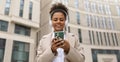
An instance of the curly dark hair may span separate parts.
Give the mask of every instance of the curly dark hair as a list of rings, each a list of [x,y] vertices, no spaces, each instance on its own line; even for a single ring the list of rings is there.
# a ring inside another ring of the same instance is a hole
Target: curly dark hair
[[[68,14],[68,10],[66,6],[61,3],[55,3],[57,4],[53,4],[51,8],[49,13],[50,13],[52,19],[53,14],[56,12],[62,12],[64,15],[65,17],[65,19]]]

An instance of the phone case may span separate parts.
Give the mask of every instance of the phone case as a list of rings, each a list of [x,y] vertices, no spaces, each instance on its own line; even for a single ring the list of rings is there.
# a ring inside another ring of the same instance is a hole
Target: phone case
[[[59,38],[64,39],[64,32],[62,31],[57,31],[59,32],[55,32],[55,37]]]

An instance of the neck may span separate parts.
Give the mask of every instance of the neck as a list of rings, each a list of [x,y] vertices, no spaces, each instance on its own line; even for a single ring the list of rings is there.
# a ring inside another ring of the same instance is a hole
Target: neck
[[[54,32],[65,31],[64,29],[62,30],[54,30]]]

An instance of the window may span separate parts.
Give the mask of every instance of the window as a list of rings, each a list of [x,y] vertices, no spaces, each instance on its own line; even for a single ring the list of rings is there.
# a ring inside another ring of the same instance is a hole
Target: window
[[[91,23],[90,22],[91,26],[89,27],[94,27],[94,22],[93,24],[94,19],[94,15],[90,15],[90,19]]]
[[[97,12],[96,9],[96,4],[92,2],[91,3],[91,11],[96,13]]]
[[[103,12],[104,10],[103,9],[103,5],[102,4],[98,4],[98,10],[100,14],[101,14],[105,13]]]
[[[77,22],[77,24],[80,24],[80,13],[78,12],[76,12]]]
[[[105,44],[108,45],[107,42],[107,36],[105,32],[104,33]]]
[[[19,16],[22,17],[23,15],[24,4],[24,0],[20,0],[20,11]]]
[[[92,25],[92,19],[91,15],[86,15],[86,16],[88,27],[91,27]]]
[[[97,24],[97,28],[101,28],[101,17],[99,17]]]
[[[94,31],[92,31],[92,36],[93,44],[95,44],[95,40],[94,37],[95,39],[94,35]]]
[[[93,24],[92,19],[93,21],[92,15],[86,15],[87,22],[89,27],[93,27]]]
[[[100,44],[99,37],[99,33],[98,35],[99,32],[96,32],[97,40],[99,46]]]
[[[88,1],[84,1],[85,10],[89,12],[90,10],[90,3]]]
[[[52,3],[52,4],[56,3],[60,2],[58,3],[64,3],[62,4],[68,5],[68,0],[53,0]]]
[[[68,0],[63,0],[65,1],[65,5],[68,5]]]
[[[100,7],[101,4],[96,5],[98,6],[98,10],[100,14],[101,12],[101,5]]]
[[[115,45],[115,41],[113,33],[111,33],[112,40],[114,47]]]
[[[11,62],[29,62],[29,50],[30,46],[29,43],[22,42],[18,41],[14,41],[13,46],[12,54],[12,58]]]
[[[119,46],[120,44],[118,43],[118,39],[116,33],[114,33],[115,39],[117,46]]]
[[[30,21],[32,18],[32,12],[33,6],[33,2],[30,2],[29,9],[29,17]]]
[[[107,21],[108,21],[108,28],[110,29],[114,29],[115,27],[114,28],[114,23],[111,17],[109,17]]]
[[[102,37],[102,33],[100,32],[99,31],[100,37],[100,41],[102,46],[103,44]]]
[[[108,21],[109,21],[109,23],[110,29],[114,29],[115,27],[114,26],[114,22],[111,17],[110,17]]]
[[[96,32],[97,39],[98,45],[103,45],[102,38],[102,36],[101,32]]]
[[[102,24],[103,28],[107,29],[106,28],[106,22],[104,21],[106,21],[104,16],[103,18],[102,16]]]
[[[79,0],[75,0],[75,8],[79,8]]]
[[[16,24],[15,27],[15,33],[18,34],[29,36],[30,36],[30,28],[28,27],[23,26],[19,25]]]
[[[111,15],[111,13],[109,5],[105,5],[105,11],[107,15]]]
[[[68,0],[55,0],[58,2],[62,3],[66,5],[68,4]]]
[[[3,62],[4,56],[5,46],[6,40],[1,38],[0,39],[0,62]]]
[[[120,16],[120,7],[118,6],[116,6],[117,12],[118,12],[118,16]]]
[[[104,30],[105,27],[104,24],[104,20],[102,16],[101,19],[101,26]]]
[[[101,13],[104,14],[103,5],[101,3],[100,7],[101,9]]]
[[[120,50],[115,50],[103,49],[92,49],[91,52],[92,52],[92,56],[93,62],[99,62],[98,59],[100,59],[96,56],[99,54],[107,54],[107,55],[111,54],[115,54],[116,56],[116,58],[117,62],[120,62],[120,57],[119,59],[120,55]],[[107,60],[106,62],[108,62]]]
[[[10,1],[12,0],[6,0],[5,11],[5,15],[9,15],[10,6],[11,2]]]
[[[78,29],[79,40],[81,44],[82,42],[82,40],[81,29]]]
[[[90,44],[92,44],[91,32],[92,31],[88,31],[89,33]]]
[[[90,41],[91,44],[95,44],[94,32],[95,31],[89,31],[89,35]]]
[[[7,31],[8,27],[8,22],[1,20],[0,21],[0,30],[3,31]]]
[[[109,45],[111,45],[110,41],[110,37],[108,32],[107,35],[107,37]]]
[[[95,27],[99,28],[98,27],[98,19],[99,21],[98,16],[94,16],[95,18]]]

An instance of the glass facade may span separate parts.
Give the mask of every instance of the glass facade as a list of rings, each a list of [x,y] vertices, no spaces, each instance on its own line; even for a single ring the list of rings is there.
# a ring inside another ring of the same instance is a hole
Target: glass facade
[[[82,40],[81,29],[78,29],[79,40],[81,44],[82,42]]]
[[[20,0],[20,9],[19,16],[22,17],[23,17],[23,13],[24,7],[24,0]]]
[[[1,20],[0,21],[0,31],[7,31],[8,27],[8,22]]]
[[[115,19],[110,15],[112,15],[111,11],[112,7],[110,7],[111,5],[110,4],[96,3],[100,1],[92,2],[94,1],[84,0],[84,3],[83,3],[85,11],[92,13],[94,14],[89,14],[90,13],[86,14],[85,18],[86,17],[87,26],[94,29],[95,28],[105,30],[103,29],[108,30],[108,29],[111,30],[118,30],[116,27],[115,22],[116,24]],[[101,32],[88,30],[90,31],[87,32],[89,32],[88,36],[89,34],[90,44],[97,45],[97,44],[100,45],[108,45],[110,46],[115,45],[113,46],[117,45],[117,47],[119,42],[118,41],[117,34],[116,33],[112,33],[112,34],[108,32],[102,32],[104,33]],[[117,6],[115,5],[116,8],[118,13],[119,13],[119,9],[120,9],[118,5]],[[112,2],[116,2],[116,3],[118,2],[114,1]],[[97,15],[93,15],[95,14],[99,14]],[[100,16],[102,15],[106,15],[104,16]],[[109,17],[104,17],[107,16]],[[100,2],[102,2],[101,0]],[[104,43],[103,41],[104,39]]]
[[[92,31],[88,31],[89,35],[90,44],[92,44],[91,32]]]
[[[96,37],[98,44],[99,45],[100,45],[99,36],[99,32],[96,32],[96,33],[97,39]]]
[[[101,45],[103,45],[103,41],[102,38],[103,40],[102,36],[102,32],[99,32],[100,39]]]
[[[31,29],[30,28],[25,26],[19,25],[16,24],[15,27],[15,33],[18,34],[25,35],[26,36],[30,36],[30,33]]]
[[[116,6],[117,11],[118,15],[119,17],[120,15],[120,6]]]
[[[87,10],[89,13],[90,9],[90,4],[88,0],[84,0],[84,4],[85,8],[84,6],[86,12]]]
[[[79,8],[79,0],[75,0],[75,8]]]
[[[6,0],[5,11],[5,15],[9,15],[10,9],[11,0]]]
[[[33,6],[33,2],[30,1],[29,8],[29,18],[31,21],[32,17],[32,12]]]
[[[115,24],[113,23],[115,23],[111,17],[104,17],[91,15],[87,14],[86,16],[87,26],[90,27],[101,29],[108,29],[112,30],[115,29]],[[78,19],[77,23],[80,24],[78,23],[80,22],[78,18],[77,21]],[[76,14],[77,14],[77,13],[76,12]],[[78,16],[77,15],[77,17],[78,17]]]
[[[76,12],[76,16],[77,24],[80,24],[80,13],[78,12]]]
[[[11,62],[29,62],[29,50],[30,46],[29,43],[25,43],[20,41],[14,41],[13,45],[12,56]]]
[[[4,39],[0,38],[0,62],[3,62],[4,56],[5,47],[6,39]]]
[[[120,62],[120,50],[109,50],[105,49],[107,50],[101,49],[93,49],[91,50],[92,52],[92,56],[93,62],[98,62],[97,54],[115,54],[117,58],[117,62]]]
[[[118,34],[114,33],[115,43],[116,41],[116,46],[119,46],[120,45],[118,39],[117,35]]]
[[[70,0],[53,0],[52,3],[54,3],[58,2],[62,3],[66,5],[68,5],[68,1]]]
[[[117,36],[116,33],[106,33],[106,32],[103,32],[103,33],[102,32],[96,32],[96,34],[94,34],[94,31],[88,31],[89,34],[89,41],[90,41],[90,44],[94,44],[97,45],[98,42],[98,45],[106,45],[106,46],[112,46],[113,45],[113,46],[119,46],[119,41],[118,41],[118,37]],[[96,36],[96,40],[95,40],[95,36]],[[102,37],[102,36],[104,36]],[[103,38],[103,37],[105,37]],[[103,40],[105,40],[103,41]]]

